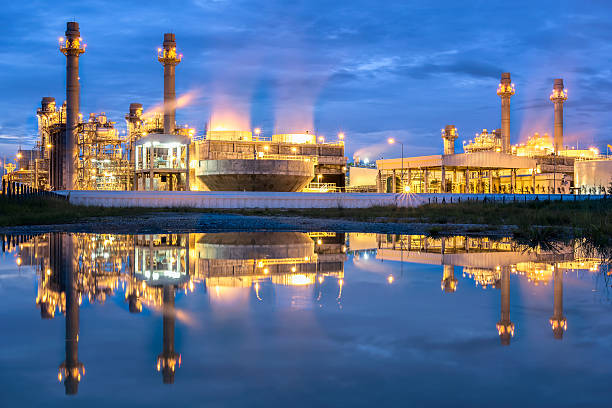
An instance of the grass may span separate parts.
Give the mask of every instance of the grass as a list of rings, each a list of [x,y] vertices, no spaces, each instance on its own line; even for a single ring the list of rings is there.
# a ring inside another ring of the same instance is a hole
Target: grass
[[[95,207],[77,206],[69,204],[65,199],[53,197],[31,197],[20,199],[12,199],[0,197],[0,226],[48,225],[51,224],[65,224],[72,223],[93,217],[122,216],[139,215],[151,212],[151,209],[135,208],[117,208]]]
[[[0,198],[0,226],[38,225],[72,223],[93,217],[126,216],[144,215],[153,212],[208,212],[271,216],[277,215],[306,217],[323,219],[332,218],[366,222],[386,222],[440,224],[478,224],[482,226],[469,226],[470,232],[485,233],[490,229],[508,225],[518,226],[514,235],[519,239],[536,242],[565,235],[570,231],[573,236],[588,236],[600,246],[612,245],[612,199],[576,201],[540,201],[503,203],[479,202],[466,202],[447,204],[429,204],[414,208],[376,207],[361,209],[339,208],[323,209],[288,209],[284,210],[262,209],[230,210],[207,210],[188,208],[183,209],[169,208],[115,208],[75,206],[60,198],[45,197],[41,198],[34,197],[20,200]],[[441,233],[445,229],[439,226],[431,226],[432,233]]]

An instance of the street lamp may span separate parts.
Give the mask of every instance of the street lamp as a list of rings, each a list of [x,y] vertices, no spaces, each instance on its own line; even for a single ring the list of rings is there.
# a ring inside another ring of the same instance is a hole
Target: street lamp
[[[401,146],[401,170],[400,174],[402,184],[403,186],[404,181],[403,177],[404,169],[404,165],[403,161],[404,155],[404,146],[402,142],[398,141],[397,141],[393,138],[389,138],[388,141],[389,144],[395,144],[396,142],[400,144]]]

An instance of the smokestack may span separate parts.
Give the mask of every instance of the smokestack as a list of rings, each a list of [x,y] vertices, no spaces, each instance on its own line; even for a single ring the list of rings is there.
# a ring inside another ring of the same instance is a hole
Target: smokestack
[[[158,49],[158,59],[164,67],[164,133],[169,134],[173,133],[175,129],[176,94],[175,91],[175,66],[181,62],[182,55],[177,55],[176,50],[175,34],[171,33],[165,33],[164,36],[163,48]]]
[[[453,125],[447,125],[442,131],[442,135],[444,147],[444,155],[450,155],[455,154],[455,141],[458,136],[457,128]]]
[[[550,95],[550,99],[554,104],[554,132],[553,136],[554,142],[554,151],[556,155],[563,148],[563,105],[567,98],[567,90],[564,89],[563,79],[555,79],[552,94]]]
[[[68,22],[65,34],[65,39],[60,39],[60,50],[65,55],[67,60],[66,71],[67,76],[66,85],[66,99],[67,103],[66,112],[66,135],[62,153],[63,183],[64,189],[71,190],[76,187],[76,171],[78,156],[78,149],[76,145],[78,118],[80,107],[79,60],[79,56],[85,52],[85,47],[81,45],[79,26],[78,22]]]
[[[510,153],[511,149],[510,140],[510,99],[515,93],[514,84],[511,83],[510,73],[502,73],[500,83],[497,90],[497,94],[501,99],[501,121],[502,143],[502,153]]]

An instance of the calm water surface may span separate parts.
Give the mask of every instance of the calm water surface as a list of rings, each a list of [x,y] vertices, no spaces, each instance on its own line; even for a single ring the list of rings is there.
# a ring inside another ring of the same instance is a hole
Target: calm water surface
[[[554,250],[530,249],[508,240],[456,237],[433,239],[425,236],[273,232],[155,235],[54,234],[4,237],[0,259],[0,407],[43,406],[263,406],[496,406],[612,406],[612,310],[608,266],[573,243],[558,244]]]

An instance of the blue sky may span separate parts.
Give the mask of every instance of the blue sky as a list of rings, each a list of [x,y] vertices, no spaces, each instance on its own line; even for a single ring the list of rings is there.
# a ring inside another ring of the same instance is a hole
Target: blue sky
[[[162,102],[162,67],[155,59],[164,32],[173,31],[184,60],[177,68],[177,94],[192,94],[192,102],[177,112],[177,120],[195,127],[200,134],[212,113],[223,115],[229,111],[269,135],[274,131],[299,131],[310,126],[331,140],[339,130],[347,133],[347,156],[359,151],[362,157],[394,157],[398,153],[384,143],[391,136],[404,142],[406,156],[441,152],[440,128],[454,123],[461,133],[458,145],[482,129],[500,127],[500,102],[495,92],[501,71],[510,71],[518,93],[512,99],[512,143],[522,141],[535,131],[552,133],[552,104],[548,99],[554,78],[563,77],[570,96],[565,109],[566,143],[583,146],[611,144],[612,76],[612,27],[609,23],[612,5],[605,1],[405,1],[340,0],[278,1],[215,0],[123,2],[101,1],[7,2],[0,11],[2,28],[0,73],[3,95],[0,104],[0,154],[12,154],[19,145],[30,147],[37,134],[35,112],[42,96],[54,96],[61,103],[65,96],[65,60],[58,50],[56,41],[64,33],[66,21],[77,20],[88,47],[81,61],[81,112],[105,112],[123,130],[129,102],[141,102],[148,108]]]

